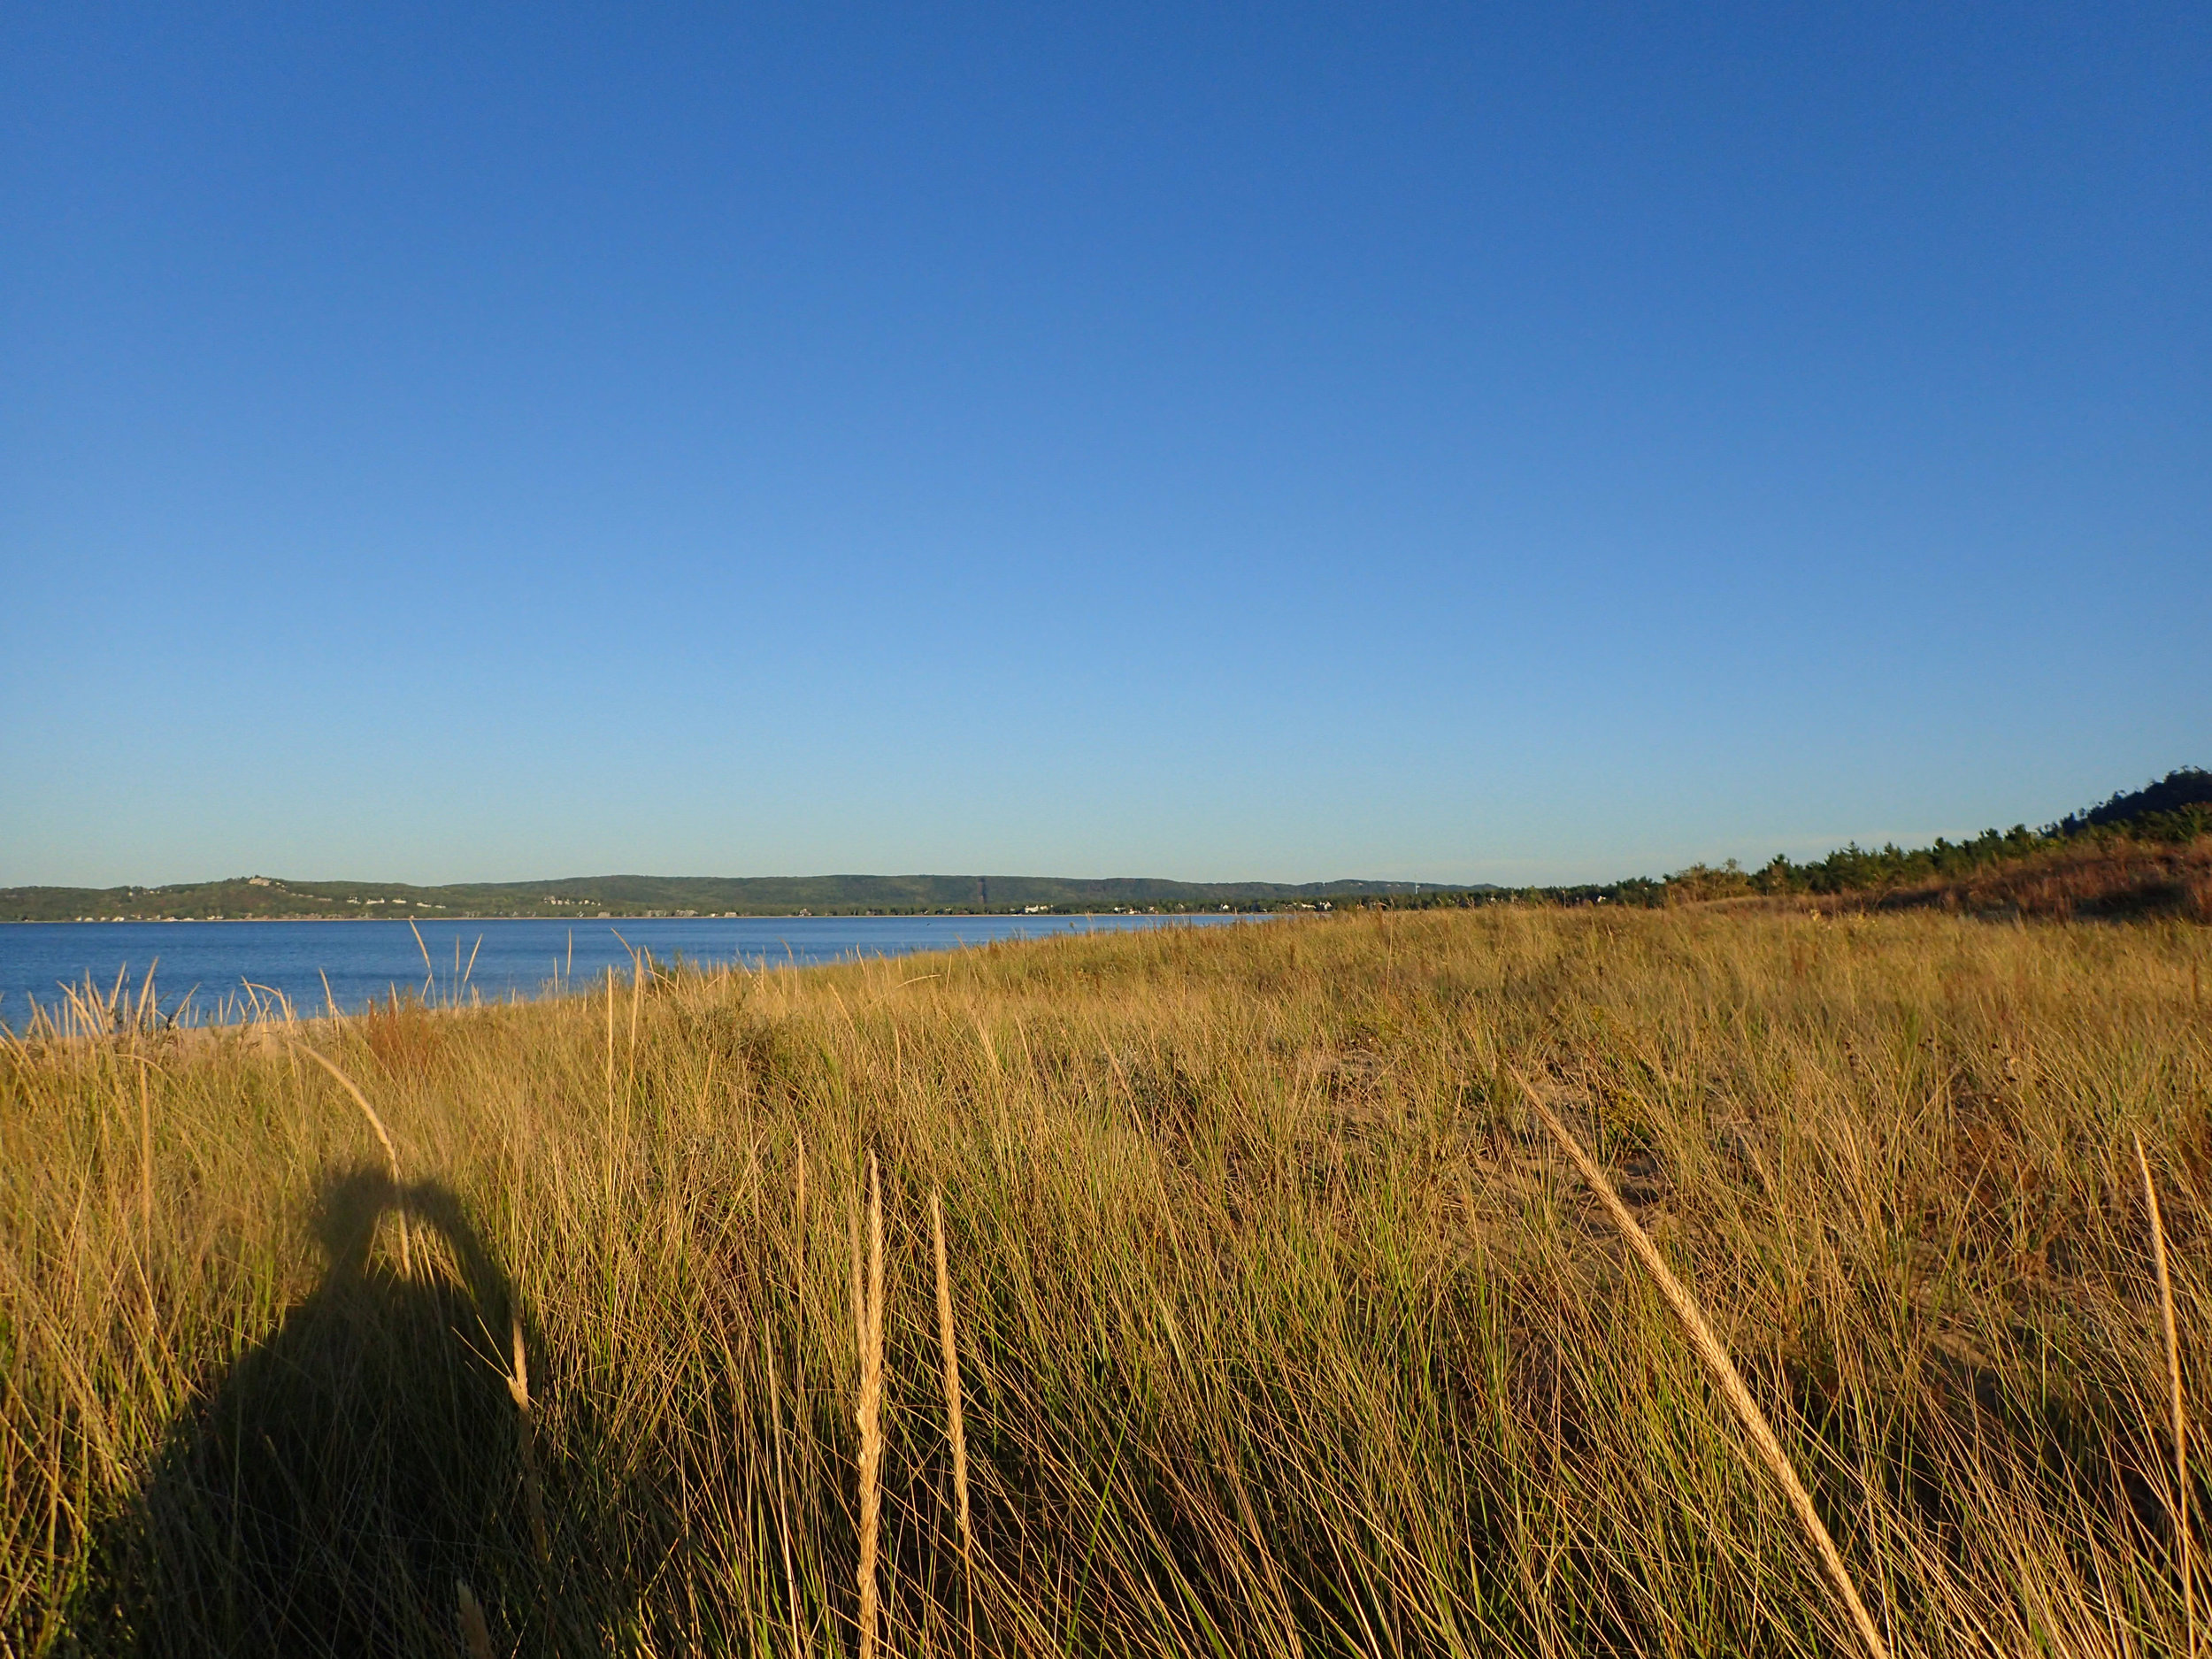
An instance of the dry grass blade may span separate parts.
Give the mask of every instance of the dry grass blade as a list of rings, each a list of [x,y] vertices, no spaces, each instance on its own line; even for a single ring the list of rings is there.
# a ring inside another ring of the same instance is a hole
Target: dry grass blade
[[[458,1618],[470,1659],[494,1659],[495,1651],[485,1616],[480,1604],[465,1580],[457,1579],[456,1584]]]
[[[1838,1549],[1771,1426],[1690,1291],[1673,1273],[1605,1175],[1525,1076],[1516,1075],[1535,1113],[1603,1204],[1616,1226],[1652,1277],[1758,1452],[1759,1457],[1784,1490],[1870,1659],[1888,1659],[1887,1645],[1857,1592]]]
[[[633,983],[627,1048],[628,1081],[634,1088],[637,1062],[637,1047],[644,977],[645,952],[640,950],[633,953]]]
[[[363,1092],[335,1064],[308,1045],[296,1042],[295,1046],[330,1074],[354,1100],[366,1118],[387,1156],[388,1176],[396,1199],[402,1193],[402,1173],[396,1149],[388,1129]],[[406,1211],[403,1204],[397,1215],[403,1277],[412,1277]]]
[[[2187,1655],[2193,1659],[2197,1649],[2193,1601],[2193,1572],[2188,1500],[2186,1405],[2179,1360],[2177,1331],[2162,1212],[2145,1148],[2139,1134],[2133,1141],[2150,1224],[2155,1275],[2167,1354],[2176,1486],[2174,1505],[2177,1570],[2184,1594]]]
[[[140,1066],[138,1078],[140,1102],[141,1155],[140,1204],[142,1233],[142,1253],[151,1248],[152,1234],[152,1156],[151,1110],[148,1073],[152,1063],[142,1056],[134,1056]]]
[[[518,1313],[511,1309],[511,1370],[505,1381],[518,1412],[519,1445],[527,1512],[534,1548],[541,1563],[549,1563],[551,1551],[537,1455],[527,1370],[526,1353]]]
[[[931,1208],[939,1321],[959,1540],[967,1594],[970,1647],[973,1648],[973,1577],[966,1450],[955,1321],[940,1194],[932,1192]]]
[[[793,1231],[796,1244],[798,1278],[803,1284],[806,1276],[807,1246],[807,1158],[803,1131],[797,1133],[793,1221]]]
[[[798,1625],[799,1598],[791,1551],[791,1529],[789,1488],[784,1454],[784,1430],[780,1402],[780,1363],[771,1328],[764,1324],[764,1346],[767,1354],[779,1511],[779,1539],[785,1580],[792,1659],[801,1659],[802,1645]]]
[[[880,1425],[883,1379],[884,1256],[880,1194],[876,1159],[872,1152],[869,1165],[869,1260],[864,1296],[857,1217],[854,1228],[853,1286],[861,1370],[856,1419],[860,1440],[858,1478],[860,1513],[858,1582],[861,1659],[873,1659],[877,1647],[879,1594],[877,1571],[881,1507],[881,1469],[884,1446]]]

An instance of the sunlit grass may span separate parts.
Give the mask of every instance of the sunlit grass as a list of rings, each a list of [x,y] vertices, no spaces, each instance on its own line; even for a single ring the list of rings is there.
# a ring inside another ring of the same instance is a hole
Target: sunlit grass
[[[2212,935],[2184,924],[2008,926],[1947,918],[1498,909],[1057,940],[833,970],[655,975],[542,1004],[10,1046],[0,1058],[0,1634],[17,1651],[461,1653],[472,1598],[496,1652],[855,1652],[860,1646],[863,1340],[853,1267],[879,1160],[884,1243],[876,1586],[886,1653],[1834,1653],[1856,1640],[1798,1520],[1661,1295],[1531,1112],[1515,1076],[1534,1079],[1713,1322],[1893,1653],[2185,1653],[2169,1356],[2134,1135],[2157,1183],[2186,1398],[2202,1400],[2212,1034],[2200,1001]],[[964,1539],[946,1396],[956,1333],[970,1532]],[[931,1194],[941,1194],[945,1279],[940,1300]]]

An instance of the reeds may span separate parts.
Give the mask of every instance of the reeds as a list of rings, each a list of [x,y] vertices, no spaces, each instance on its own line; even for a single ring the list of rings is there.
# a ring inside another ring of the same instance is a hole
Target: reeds
[[[153,1198],[153,1159],[150,1094],[147,1069],[152,1063],[144,1056],[133,1055],[140,1068],[137,1080],[140,1108],[140,1213],[142,1237],[147,1248],[150,1248],[152,1234]]]
[[[526,1508],[534,1547],[540,1565],[549,1565],[551,1558],[550,1539],[537,1452],[535,1427],[533,1419],[526,1344],[518,1310],[510,1310],[511,1368],[504,1379],[517,1414],[518,1452],[523,1477]]]
[[[481,1604],[465,1579],[456,1579],[458,1621],[469,1659],[494,1659],[495,1652],[487,1620]]]
[[[872,1151],[868,1156],[867,1250],[864,1281],[858,1202],[856,1195],[852,1232],[852,1299],[859,1365],[856,1409],[858,1445],[856,1476],[858,1514],[857,1616],[860,1659],[873,1659],[878,1645],[879,1603],[878,1563],[882,1503],[883,1439],[880,1420],[884,1383],[884,1315],[885,1276],[881,1199],[877,1160]]]
[[[2142,1183],[2153,1247],[2155,1283],[2159,1299],[2168,1375],[2174,1470],[2173,1508],[2177,1574],[2184,1594],[2187,1655],[2193,1659],[2197,1651],[2187,1457],[2188,1421],[2180,1360],[2178,1333],[2161,1207],[2147,1154],[2139,1133],[2132,1141]]]
[[[1673,1272],[1607,1177],[1525,1076],[1518,1081],[1537,1117],[1575,1167],[1663,1296],[1731,1409],[1746,1432],[1760,1462],[1779,1485],[1802,1527],[1830,1585],[1870,1659],[1888,1659],[1887,1644],[1863,1601],[1838,1548],[1773,1429],[1692,1293]]]
[[[772,1431],[773,1448],[779,1548],[784,1577],[785,1603],[792,1659],[800,1659],[803,1648],[799,1628],[799,1589],[792,1554],[791,1499],[785,1455],[782,1400],[782,1366],[772,1334],[764,1325],[763,1340],[767,1356]]]
[[[970,1647],[973,1647],[974,1573],[968,1482],[967,1457],[955,1318],[941,1198],[933,1190],[930,1200],[943,1384],[949,1439],[953,1459],[953,1479]]]
[[[1865,1640],[1755,1432],[1666,1294],[1593,1295],[1633,1256],[1615,1221],[1561,1225],[1550,1133],[1479,1081],[1558,1070],[1607,1102],[1606,1180],[1720,1328],[1897,1654],[2181,1655],[2194,1643],[2194,1532],[2205,1475],[2172,1387],[2212,1307],[2189,1253],[2211,1226],[2198,1158],[2212,1140],[2212,1033],[2190,1008],[2212,934],[2182,926],[1990,927],[1929,913],[1841,919],[1500,908],[1041,941],[892,968],[649,972],[533,1006],[457,1010],[396,1033],[306,1019],[283,1028],[338,1068],[373,1133],[331,1110],[321,1071],[246,1030],[41,1029],[0,1048],[0,1652],[469,1651],[453,1584],[471,1585],[494,1641],[547,1652],[1111,1653],[1133,1658],[1756,1652],[1801,1659]],[[412,1272],[374,1271],[342,1200],[407,1194]],[[2175,1150],[2144,1204],[2113,1202],[2107,1149],[2153,1121]],[[893,1318],[887,1289],[928,1278],[935,1300]],[[2157,1382],[2147,1459],[2142,1417],[2115,1407]],[[851,1278],[833,1234],[850,1192]]]
[[[396,1220],[399,1236],[402,1277],[412,1277],[409,1232],[402,1171],[396,1148],[382,1119],[361,1089],[334,1063],[303,1041],[293,1045],[334,1079],[356,1103],[367,1120],[384,1152],[392,1191],[399,1202]]]

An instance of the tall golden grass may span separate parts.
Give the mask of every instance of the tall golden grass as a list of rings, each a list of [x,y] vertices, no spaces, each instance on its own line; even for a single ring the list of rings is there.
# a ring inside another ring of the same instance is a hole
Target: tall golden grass
[[[2178,1655],[2193,1650],[2201,1461],[2186,1456],[2212,1306],[2203,1250],[2212,1169],[2212,1030],[2195,999],[2212,937],[2186,923],[2001,926],[1957,918],[1503,909],[1356,916],[995,947],[915,964],[632,976],[626,1064],[618,1066],[616,992],[477,1010],[394,1005],[353,1018],[165,1033],[107,1010],[80,1035],[0,1041],[0,1647],[10,1653],[1105,1653],[1120,1655],[1816,1654],[1863,1645],[1864,1631],[1807,1544],[1806,1508],[1891,1653]],[[1651,1263],[1698,1310],[1803,1496],[1741,1448],[1750,1431]],[[1563,1160],[1515,1079],[1525,1075],[1596,1180]]]
[[[1939,908],[1971,914],[2073,918],[2162,916],[2212,923],[2212,835],[2184,842],[2140,841],[2124,839],[2057,845],[2023,859],[1993,864],[1959,876],[1883,890],[1798,897],[1793,902],[1833,912],[1864,908]]]
[[[1752,1442],[1759,1461],[1774,1478],[1795,1510],[1816,1558],[1870,1659],[1888,1659],[1888,1649],[1812,1499],[1772,1427],[1695,1297],[1672,1271],[1602,1170],[1555,1114],[1536,1087],[1524,1078],[1519,1080],[1532,1110],[1608,1211],[1622,1236],[1672,1309],[1692,1346]]]

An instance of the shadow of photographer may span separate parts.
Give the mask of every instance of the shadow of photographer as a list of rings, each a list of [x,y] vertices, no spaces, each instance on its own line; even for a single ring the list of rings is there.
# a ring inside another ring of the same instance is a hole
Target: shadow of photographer
[[[135,1501],[100,1534],[72,1623],[81,1651],[160,1655],[378,1655],[464,1652],[457,1580],[495,1609],[541,1607],[549,1567],[528,1423],[510,1379],[517,1348],[528,1347],[511,1288],[450,1192],[433,1182],[396,1186],[383,1174],[359,1168],[326,1176],[317,1198],[316,1227],[328,1262],[323,1279],[267,1339],[241,1356],[179,1418]],[[411,1269],[373,1246],[388,1219],[399,1226]]]

